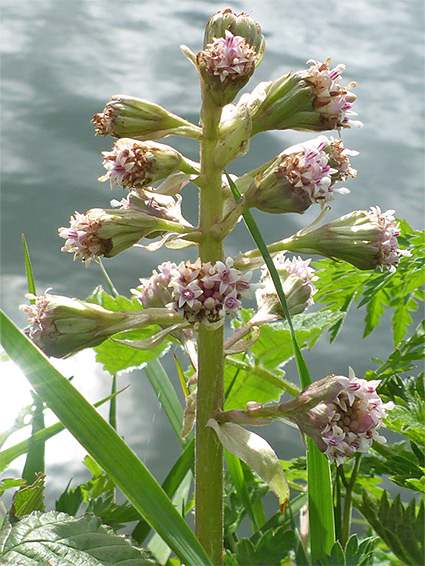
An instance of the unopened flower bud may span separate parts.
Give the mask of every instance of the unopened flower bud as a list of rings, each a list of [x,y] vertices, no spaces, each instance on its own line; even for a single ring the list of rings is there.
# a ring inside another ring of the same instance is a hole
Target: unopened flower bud
[[[377,430],[382,426],[382,419],[386,417],[386,411],[391,410],[394,406],[393,402],[384,403],[375,390],[380,381],[368,381],[351,375],[350,377],[340,376],[329,376],[310,385],[305,389],[294,399],[280,405],[279,410],[282,416],[295,422],[301,431],[309,435],[329,460],[340,464],[356,452],[367,452],[374,441],[385,444],[386,439],[378,434]]]
[[[285,241],[285,248],[295,252],[314,254],[345,261],[360,269],[365,270],[379,268],[387,268],[391,271],[395,271],[395,267],[400,261],[401,256],[407,256],[411,253],[399,248],[397,238],[400,234],[399,224],[395,221],[393,209],[382,213],[379,207],[371,207],[370,211],[362,210],[352,212],[315,229],[301,231]]]
[[[177,171],[182,171],[186,173],[197,173],[196,164],[187,159],[171,146],[148,141],[141,142],[128,138],[121,138],[115,142],[113,150],[101,152],[104,158],[103,164],[108,173],[98,178],[102,182],[109,180],[112,188],[115,183],[124,188],[143,188],[160,180]]]
[[[225,37],[226,29],[234,35],[238,35],[243,37],[249,45],[253,46],[257,54],[263,54],[264,48],[264,38],[262,34],[260,25],[245,13],[236,14],[230,9],[226,9],[218,12],[210,18],[206,25],[204,37],[204,43],[203,47],[206,48],[209,44],[213,43],[216,38]]]
[[[169,231],[181,233],[188,233],[192,228],[180,213],[180,205],[173,197],[154,193],[148,191],[130,191],[129,196],[120,203],[121,209],[103,209],[97,208],[89,210],[86,214],[75,213],[70,219],[70,226],[59,228],[59,235],[66,240],[65,245],[60,249],[65,252],[74,253],[74,259],[79,258],[88,266],[92,259],[96,260],[100,257],[112,257],[129,248],[143,238],[154,238],[162,235]]]
[[[156,323],[177,323],[183,321],[179,316],[168,309],[155,309],[135,311],[116,312],[110,311],[98,305],[62,296],[52,295],[47,292],[43,295],[37,297],[28,293],[27,298],[34,300],[33,304],[27,305],[21,305],[20,309],[27,313],[31,325],[27,333],[37,346],[49,356],[60,358],[71,355],[85,348],[97,346],[114,334],[149,326]]]
[[[272,161],[242,177],[239,181],[240,190],[244,193],[244,188],[252,182],[256,182],[256,190],[250,190],[246,205],[253,206],[267,213],[286,213],[290,212],[303,213],[312,203],[318,203],[323,207],[326,203],[332,200],[334,192],[345,194],[349,192],[346,188],[334,188],[335,182],[345,180],[349,176],[355,176],[356,171],[350,167],[350,163],[347,156],[358,154],[344,148],[342,142],[329,139],[324,136],[291,147],[284,151]]]
[[[96,113],[91,121],[95,128],[95,133],[104,136],[109,135],[119,138],[130,138],[138,140],[154,140],[163,138],[171,135],[175,135],[199,139],[201,134],[200,128],[154,103],[138,98],[119,94],[113,96],[101,113]]]
[[[282,253],[273,259],[282,284],[282,287],[290,314],[294,315],[302,312],[314,302],[312,296],[317,291],[313,283],[318,278],[314,274],[314,270],[308,266],[311,260],[302,260],[300,257],[291,259],[286,258]],[[256,298],[259,310],[256,316],[259,320],[264,312],[277,318],[284,318],[285,316],[273,282],[266,267],[263,270],[260,282],[261,286],[256,290]]]
[[[204,93],[209,95],[218,106],[223,106],[233,100],[237,94],[249,80],[264,54],[265,46],[260,26],[246,14],[235,15],[231,10],[227,9],[214,15],[207,24],[204,41],[204,49],[198,53],[196,61],[204,87]]]
[[[277,129],[281,130],[290,129],[305,131],[322,131],[363,125],[359,121],[353,121],[350,116],[356,115],[351,109],[356,97],[350,90],[356,86],[354,82],[344,87],[340,85],[341,76],[346,66],[338,64],[333,70],[329,67],[330,57],[323,63],[311,60],[307,62],[311,65],[308,70],[288,74],[268,83],[261,83],[247,99],[247,103],[254,106],[252,136],[262,131]]]
[[[248,152],[250,143],[252,124],[250,113],[246,107],[229,104],[223,107],[218,131],[219,135],[214,154],[214,160],[217,166],[224,168],[235,159],[244,155]]]

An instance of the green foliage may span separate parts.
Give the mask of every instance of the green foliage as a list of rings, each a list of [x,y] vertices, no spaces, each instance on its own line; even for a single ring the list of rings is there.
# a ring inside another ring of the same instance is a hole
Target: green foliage
[[[338,540],[333,547],[329,556],[318,563],[324,566],[370,566],[375,563],[374,560],[374,545],[377,539],[374,537],[368,537],[359,542],[358,537],[354,534],[348,541],[344,549]]]
[[[425,558],[424,549],[424,501],[420,503],[417,511],[415,498],[406,507],[401,503],[400,496],[396,496],[392,504],[388,499],[387,494],[384,490],[381,500],[376,498],[364,490],[361,498],[355,498],[355,504],[367,521],[392,551],[406,564],[414,566],[424,563]]]
[[[113,375],[120,371],[142,367],[149,361],[155,359],[165,351],[168,345],[167,340],[151,349],[147,350],[139,350],[126,345],[117,343],[109,339],[95,348],[97,361],[103,365],[104,369]],[[135,299],[131,300],[123,296],[112,297],[105,292],[101,286],[98,286],[86,301],[94,303],[114,312],[140,310],[142,306]],[[114,338],[122,338],[134,340],[141,340],[150,337],[159,331],[160,327],[155,324],[146,328],[115,335]]]
[[[315,296],[315,302],[326,304],[329,309],[335,312],[340,311],[345,316],[331,327],[331,340],[335,338],[352,303],[358,303],[358,307],[366,306],[364,337],[368,336],[378,325],[386,309],[393,310],[392,325],[395,346],[397,346],[406,335],[412,320],[409,312],[417,310],[419,301],[423,301],[424,297],[423,287],[425,280],[425,232],[413,231],[406,222],[401,221],[402,237],[399,242],[404,243],[412,256],[402,257],[399,265],[394,273],[388,271],[382,272],[377,270],[373,273],[356,269],[345,263],[340,263],[327,259],[320,260],[314,264],[318,270],[319,280],[315,283],[318,290]]]
[[[381,365],[375,370],[366,372],[365,379],[380,379],[413,370],[417,367],[414,362],[424,359],[425,353],[424,347],[425,341],[425,321],[422,321],[417,327],[411,336],[405,340],[401,340],[395,349],[390,355],[388,360],[384,361],[378,358],[373,358],[374,362]],[[403,386],[399,387],[400,392]],[[383,390],[381,385],[381,392]]]
[[[153,566],[157,563],[146,555],[145,551],[135,547],[124,537],[116,535],[109,529],[101,524],[98,519],[89,515],[79,518],[75,518],[64,513],[53,512],[43,513],[35,511],[21,519],[16,525],[5,522],[0,533],[0,563],[10,566],[17,564],[24,566],[44,565],[59,566],[66,564],[70,566],[78,566],[82,564],[86,566]]]
[[[296,394],[298,388],[290,384],[283,379],[283,371],[279,368],[295,356],[289,328],[286,322],[262,325],[260,336],[250,350],[249,355],[243,354],[238,354],[227,357],[225,372],[225,389],[227,393],[225,409],[244,409],[247,402],[253,400],[263,403],[278,401],[284,390],[289,390],[292,394]],[[313,347],[319,336],[337,322],[343,316],[338,312],[323,311],[318,313],[303,313],[293,317],[293,325],[300,348]],[[241,322],[234,325],[246,324],[252,316],[252,311],[241,309],[240,314]]]
[[[17,487],[24,487],[26,486],[26,482],[24,479],[20,478],[4,478],[4,479],[0,481],[0,497],[2,496],[7,489],[13,489]]]
[[[265,532],[255,545],[250,539],[241,539],[237,544],[234,559],[236,559],[236,564],[242,565],[263,566],[280,566],[282,560],[284,560],[292,550],[296,549],[298,542],[297,538],[294,532],[286,529],[285,527],[279,527],[276,529],[271,529]]]
[[[45,511],[44,498],[45,475],[40,473],[33,484],[22,488],[15,492],[13,499],[11,508],[9,512],[9,520],[14,523],[21,518],[35,511]]]

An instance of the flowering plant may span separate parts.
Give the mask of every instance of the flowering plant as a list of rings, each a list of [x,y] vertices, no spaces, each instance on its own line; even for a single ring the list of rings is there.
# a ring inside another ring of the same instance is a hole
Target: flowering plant
[[[409,435],[399,422],[412,406],[419,415],[425,394],[419,378],[406,384],[400,376],[418,357],[423,334],[422,326],[406,341],[407,323],[394,322],[395,350],[391,361],[364,375],[310,375],[301,352],[328,329],[334,339],[353,300],[368,305],[368,332],[377,325],[377,309],[389,304],[405,322],[421,297],[419,260],[423,257],[419,236],[395,220],[394,211],[382,212],[377,206],[319,225],[335,197],[350,191],[335,185],[357,175],[349,160],[358,153],[345,147],[342,140],[322,135],[282,151],[272,160],[238,178],[227,174],[225,167],[248,152],[251,137],[264,131],[290,129],[315,132],[340,131],[361,124],[352,119],[355,83],[341,86],[344,65],[308,60],[308,68],[259,85],[233,102],[265,55],[265,42],[259,25],[246,15],[224,10],[214,15],[206,25],[203,48],[196,55],[186,47],[181,48],[199,74],[202,98],[199,126],[153,103],[125,95],[115,95],[92,121],[97,135],[118,137],[110,151],[102,151],[105,174],[98,179],[126,192],[126,197],[108,209],[97,208],[71,216],[70,226],[59,228],[64,250],[91,266],[137,245],[148,253],[164,245],[171,249],[197,248],[195,260],[163,262],[131,292],[131,298],[120,296],[107,276],[111,295],[99,288],[86,301],[51,294],[37,295],[28,260],[30,303],[21,307],[30,317],[25,337],[4,317],[4,349],[21,365],[37,394],[36,407],[42,414],[44,401],[88,451],[93,481],[61,497],[57,510],[76,516],[86,497],[87,509],[115,528],[137,521],[131,536],[141,544],[153,528],[156,533],[148,545],[153,557],[128,544],[124,549],[141,564],[239,564],[336,563],[370,563],[374,543],[412,563],[420,554],[419,524],[422,511],[393,504],[393,511],[411,525],[412,551],[400,543],[402,528],[388,537],[386,520],[377,514],[387,496],[370,487],[374,469],[386,470],[401,459],[409,470],[397,483],[412,490],[422,486],[421,463],[425,443],[414,418]],[[116,376],[119,372],[144,366],[184,450],[161,488],[116,430]],[[44,356],[66,357],[90,346],[113,379],[110,426]],[[276,215],[303,212],[318,205],[319,219],[295,234],[266,245],[251,214],[251,208]],[[275,449],[244,425],[270,425],[274,420],[293,423],[306,443],[305,461],[281,462],[275,451],[284,456],[284,446]],[[49,524],[56,535],[64,516],[45,516],[41,504],[30,521],[19,506],[19,495],[0,535],[0,550],[8,561],[16,560],[16,551],[7,541],[22,536],[14,530],[14,517],[33,528]],[[258,247],[231,257],[225,251],[225,241],[242,216]],[[193,162],[171,146],[156,141],[171,135],[188,137],[200,143],[200,162]],[[189,181],[199,189],[199,221],[196,227],[183,217],[180,204]],[[380,539],[350,537],[351,512],[354,504]],[[182,404],[159,358],[171,349],[175,354],[184,400]],[[405,434],[413,446],[386,447],[383,426]],[[269,488],[278,497],[279,509],[268,520],[261,499]],[[245,516],[250,518],[255,536],[248,542],[236,532]],[[295,357],[300,385],[284,376],[283,365]],[[25,480],[36,480],[29,493],[39,491],[43,478],[33,476],[41,467],[25,471]],[[313,264],[310,258],[288,257],[287,252],[323,255],[326,259]],[[33,426],[37,451],[50,434]],[[195,533],[190,529],[183,515],[195,509]],[[132,505],[118,504],[113,497],[118,487]],[[230,480],[225,508],[224,455]],[[194,478],[194,499],[176,499],[189,492]],[[401,299],[399,290],[407,276],[411,280]],[[77,535],[89,525],[71,523]],[[257,309],[242,308],[255,296]],[[284,392],[293,398],[281,402]]]

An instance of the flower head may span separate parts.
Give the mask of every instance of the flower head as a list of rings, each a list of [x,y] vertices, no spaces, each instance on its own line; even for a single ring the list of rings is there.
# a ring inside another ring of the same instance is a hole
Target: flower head
[[[76,213],[70,219],[70,226],[59,228],[59,235],[66,240],[61,250],[65,252],[74,253],[74,259],[81,258],[87,267],[92,259],[96,260],[100,257],[112,257],[132,246],[144,237],[153,238],[162,235],[168,230],[177,230],[181,232],[183,227],[190,229],[190,225],[182,216],[180,210],[180,202],[172,197],[142,190],[132,190],[127,198],[120,201],[111,201],[111,205],[118,205],[120,209],[91,209],[85,214]]]
[[[29,305],[21,305],[20,309],[28,314],[30,325],[27,333],[33,342],[49,356],[60,357],[65,357],[87,347],[94,347],[100,344],[110,335],[118,331],[119,326],[125,321],[126,315],[122,313],[109,311],[97,305],[80,301],[81,300],[50,294],[46,291],[42,296],[26,295],[35,302]]]
[[[225,30],[225,37],[220,37],[216,39],[201,52],[199,58],[205,65],[205,69],[207,73],[217,76],[222,83],[227,79],[233,80],[241,76],[251,75],[255,66],[256,51],[246,43],[246,40],[242,37],[234,34],[228,30]]]
[[[130,138],[138,140],[154,140],[166,137],[170,135],[178,135],[196,138],[200,137],[200,128],[175,115],[158,105],[142,99],[123,95],[114,95],[101,113],[95,114],[91,122],[94,126],[96,134],[104,136],[109,135],[120,138]]]
[[[350,127],[352,123],[349,117],[356,114],[351,110],[356,97],[350,90],[356,86],[354,82],[345,87],[340,86],[340,81],[346,65],[340,64],[333,68],[329,67],[331,59],[329,56],[324,63],[313,60],[309,60],[310,68],[305,72],[301,74],[302,78],[314,88],[314,100],[313,105],[316,112],[320,114],[320,117],[325,129],[344,128]]]
[[[232,101],[241,88],[247,83],[264,54],[264,39],[262,35],[260,26],[245,14],[235,15],[232,10],[228,9],[214,15],[207,24],[205,34],[204,49],[197,54],[196,61],[204,87],[204,92],[211,96],[217,105],[222,106]]]
[[[363,125],[359,122],[350,118],[356,114],[351,110],[356,97],[350,90],[356,86],[354,82],[344,87],[339,83],[345,66],[341,64],[331,69],[329,65],[330,57],[323,63],[312,60],[308,61],[310,67],[306,70],[287,74],[273,81],[261,83],[256,87],[252,93],[244,95],[240,102],[247,105],[251,111],[253,123],[252,136],[262,131],[274,129],[293,129],[303,131],[322,131]]]
[[[113,150],[109,152],[102,152],[104,159],[103,164],[108,173],[98,178],[102,182],[109,180],[112,188],[114,184],[127,188],[143,188],[179,170],[194,173],[196,169],[180,153],[170,146],[149,141],[141,142],[128,138],[122,138],[115,142]]]
[[[322,207],[334,198],[334,192],[345,194],[349,192],[347,188],[335,188],[334,184],[338,181],[343,181],[349,176],[355,176],[356,171],[350,167],[348,155],[354,155],[358,152],[346,150],[341,142],[323,136],[291,147],[281,153],[273,161],[245,176],[247,180],[241,179],[241,184],[245,183],[255,175],[259,178],[256,190],[251,192],[248,198],[248,204],[268,213],[279,213],[292,212],[303,213],[311,204],[318,203]]]
[[[382,420],[386,415],[386,410],[391,410],[394,406],[393,402],[384,403],[375,390],[380,381],[368,381],[351,375],[350,377],[340,376],[329,376],[312,384],[305,389],[294,399],[286,403],[281,404],[279,408],[283,416],[294,421],[302,431],[312,437],[318,447],[331,462],[335,461],[339,465],[356,452],[365,452],[371,447],[373,440],[383,444],[386,440],[377,431],[382,425]]]
[[[225,262],[218,261],[214,266],[210,263],[201,263],[199,259],[194,263],[182,262],[178,265],[168,262],[159,266],[159,273],[155,271],[150,279],[141,281],[142,285],[136,289],[136,298],[140,300],[144,307],[166,305],[170,307],[191,323],[196,324],[201,322],[209,326],[215,327],[223,324],[225,315],[234,316],[240,306],[242,296],[249,294],[251,273],[243,273],[232,267],[232,261],[229,257]]]
[[[395,221],[393,209],[382,213],[379,207],[371,207],[370,211],[363,210],[355,211],[314,229],[302,230],[289,239],[286,247],[292,251],[312,254],[316,253],[327,257],[345,260],[360,269],[386,268],[395,272],[395,267],[400,261],[400,257],[410,255],[409,251],[400,249],[397,238],[400,234],[399,224]]]
[[[302,260],[300,257],[291,259],[285,257],[283,253],[273,259],[280,278],[290,314],[294,315],[302,312],[313,303],[313,296],[316,290],[313,282],[318,279],[314,274],[314,270],[309,266],[310,260]],[[256,290],[256,298],[260,313],[264,311],[269,314],[273,315],[277,318],[285,316],[274,286],[273,282],[266,267],[263,270],[260,282],[261,286]]]

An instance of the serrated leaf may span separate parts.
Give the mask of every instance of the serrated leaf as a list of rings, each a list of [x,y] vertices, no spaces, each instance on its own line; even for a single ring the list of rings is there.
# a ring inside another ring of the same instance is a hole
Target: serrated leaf
[[[147,557],[144,551],[133,546],[126,538],[117,535],[100,523],[99,519],[87,515],[78,519],[62,513],[52,512],[47,513],[33,512],[14,526],[8,525],[4,526],[0,535],[0,555],[1,563],[6,565],[37,566],[44,564],[51,566],[109,566],[117,565],[124,566],[155,566],[155,562]]]
[[[416,501],[412,500],[406,509],[397,496],[391,504],[385,491],[380,500],[363,490],[361,500],[355,498],[353,502],[376,532],[394,553],[406,564],[414,566],[424,563],[424,536],[423,523],[424,503],[422,499],[416,514]]]
[[[16,492],[15,492],[9,514],[12,520],[14,521],[28,515],[34,511],[45,511],[44,498],[44,494],[45,474],[39,473],[35,482],[31,485],[25,487]]]
[[[255,546],[249,539],[243,539],[237,543],[237,557],[240,565],[248,564],[251,566],[280,566],[282,560],[286,558],[289,552],[297,547],[297,538],[293,531],[288,530],[284,526],[266,531]]]

